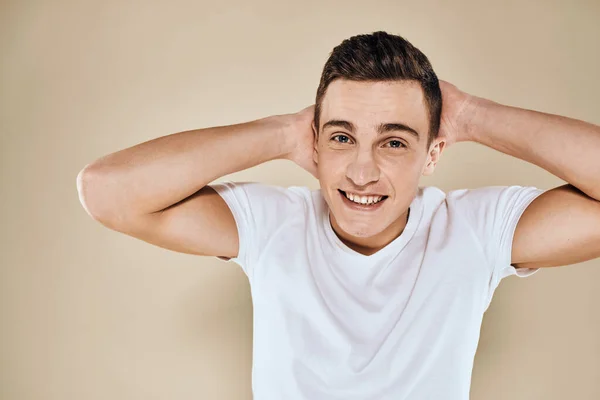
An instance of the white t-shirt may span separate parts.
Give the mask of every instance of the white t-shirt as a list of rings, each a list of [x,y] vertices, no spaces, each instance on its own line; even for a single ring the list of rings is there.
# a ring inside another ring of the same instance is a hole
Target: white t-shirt
[[[328,207],[320,191],[298,186],[282,187],[260,183],[226,181],[210,185],[221,195],[232,211],[239,234],[239,255],[231,259],[242,267],[250,282],[254,315],[252,384],[254,399],[261,400],[434,400],[468,400],[473,366],[483,316],[501,279],[513,274],[522,277],[535,273],[538,269],[517,269],[510,264],[513,234],[519,218],[529,203],[544,190],[529,186],[491,186],[445,192],[434,186],[420,187],[410,206],[409,220],[402,234],[374,255],[365,256],[351,249],[340,240],[331,227]]]

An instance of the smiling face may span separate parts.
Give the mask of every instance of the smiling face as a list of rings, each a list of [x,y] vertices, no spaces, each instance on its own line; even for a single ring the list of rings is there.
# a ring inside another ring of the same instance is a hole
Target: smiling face
[[[439,140],[434,140],[429,149],[426,148],[429,128],[429,118],[422,89],[417,81],[369,82],[338,79],[330,84],[322,101],[318,141],[315,142],[314,160],[318,165],[319,180],[322,194],[329,206],[332,226],[342,240],[366,248],[380,248],[390,242],[402,232],[406,223],[408,209],[417,192],[420,176],[432,173],[442,148]],[[363,206],[353,204],[357,201],[370,203],[377,201],[378,197],[358,198],[352,195],[353,203],[341,192],[385,197],[375,204]]]

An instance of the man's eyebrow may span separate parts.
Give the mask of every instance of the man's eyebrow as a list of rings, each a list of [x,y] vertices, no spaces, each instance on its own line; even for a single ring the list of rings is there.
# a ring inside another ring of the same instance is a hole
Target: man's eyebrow
[[[377,131],[379,135],[394,131],[402,131],[407,132],[416,137],[417,141],[419,141],[420,137],[419,133],[414,129],[407,125],[399,122],[395,122],[391,123],[382,123],[377,126]],[[339,127],[347,130],[353,133],[355,132],[355,127],[353,123],[349,121],[343,120],[328,120],[323,126],[323,130],[329,127]]]

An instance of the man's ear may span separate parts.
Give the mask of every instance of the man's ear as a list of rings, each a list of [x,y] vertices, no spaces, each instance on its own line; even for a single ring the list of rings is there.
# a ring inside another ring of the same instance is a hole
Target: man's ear
[[[444,139],[436,139],[428,152],[427,159],[425,167],[423,171],[423,175],[426,176],[432,175],[435,169],[437,162],[438,162],[445,147],[446,143]]]

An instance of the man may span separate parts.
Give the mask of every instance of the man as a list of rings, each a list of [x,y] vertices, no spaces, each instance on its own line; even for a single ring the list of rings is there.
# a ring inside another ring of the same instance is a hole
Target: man
[[[574,119],[511,107],[470,95],[437,78],[426,56],[400,36],[378,32],[350,37],[334,49],[323,70],[315,104],[295,114],[277,115],[241,124],[183,132],[161,137],[106,156],[83,169],[77,180],[81,202],[92,217],[108,227],[170,250],[217,257],[239,263],[250,280],[254,309],[253,393],[256,399],[468,399],[472,369],[483,315],[500,280],[508,275],[529,276],[541,268],[572,264],[600,257],[600,127]],[[547,191],[530,186],[494,186],[445,192],[435,187],[419,187],[419,177],[432,174],[444,148],[461,141],[474,141],[535,164],[570,183]],[[285,188],[253,182],[209,184],[218,178],[275,159],[290,159],[319,179],[319,191],[297,186]]]

